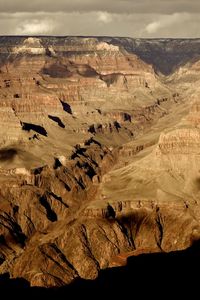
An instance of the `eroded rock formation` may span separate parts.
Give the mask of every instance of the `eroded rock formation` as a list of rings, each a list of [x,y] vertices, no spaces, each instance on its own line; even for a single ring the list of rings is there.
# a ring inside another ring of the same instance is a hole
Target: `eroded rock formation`
[[[199,61],[197,55],[200,50],[199,40],[137,40],[112,38],[0,37],[0,44],[0,249],[0,274],[9,273],[11,278],[22,278],[34,286],[56,287],[68,284],[78,278],[89,279],[97,278],[100,270],[113,266],[121,255],[125,257],[142,253],[178,251],[188,248],[200,237],[199,190],[199,148],[200,142],[199,119]],[[163,54],[167,56],[169,63],[163,60]]]

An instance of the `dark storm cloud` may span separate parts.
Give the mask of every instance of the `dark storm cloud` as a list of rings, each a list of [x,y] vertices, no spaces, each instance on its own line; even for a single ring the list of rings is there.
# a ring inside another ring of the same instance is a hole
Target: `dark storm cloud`
[[[47,12],[72,12],[76,11],[81,12],[102,11],[106,11],[110,13],[161,13],[170,14],[176,12],[200,12],[200,0],[55,0],[35,0],[31,1],[27,0],[0,0],[0,12],[36,12],[40,11]]]

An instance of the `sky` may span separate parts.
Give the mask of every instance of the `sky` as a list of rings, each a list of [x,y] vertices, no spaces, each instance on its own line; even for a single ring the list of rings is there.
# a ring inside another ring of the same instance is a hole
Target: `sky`
[[[109,36],[120,36],[140,38],[174,37],[175,38],[192,37],[190,38],[200,37],[200,0],[0,0],[0,35],[62,35]]]

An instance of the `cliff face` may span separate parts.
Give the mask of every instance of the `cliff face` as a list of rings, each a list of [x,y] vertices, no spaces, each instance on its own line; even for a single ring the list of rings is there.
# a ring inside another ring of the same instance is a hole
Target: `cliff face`
[[[170,75],[180,67],[194,60],[199,58],[200,39],[140,39],[122,38],[124,39],[116,38],[108,38],[107,42],[108,41],[115,45],[122,45],[128,52],[132,52],[136,54],[143,60],[149,64],[152,64],[157,72],[160,72],[165,75]]]
[[[72,143],[68,142],[69,152],[75,143],[82,142],[91,136],[88,130],[93,123],[102,124],[108,123],[113,119],[122,122],[138,116],[138,110],[144,110],[146,106],[155,107],[154,113],[159,117],[162,113],[155,100],[156,96],[172,98],[171,92],[157,77],[152,67],[141,60],[134,54],[128,52],[122,47],[112,45],[94,38],[18,38],[2,38],[0,40],[0,53],[1,67],[0,88],[1,124],[2,132],[0,136],[1,144],[8,148],[10,144],[19,144],[24,143],[31,156],[36,154],[34,167],[38,165],[38,160],[42,163],[50,163],[53,152],[60,151],[59,155],[64,155],[63,150],[57,138],[58,134],[69,141],[73,133]],[[37,153],[38,145],[43,144],[44,150],[51,142],[52,151],[47,151],[41,161],[41,155]],[[28,164],[27,160],[24,158],[23,164]],[[80,138],[80,133],[84,133],[84,137]]]
[[[199,65],[198,54],[200,50],[199,40],[136,40],[124,38],[68,37],[0,37],[0,44],[0,248],[0,274],[8,272],[12,278],[22,277],[29,281],[32,286],[59,286],[70,283],[76,278],[95,279],[101,269],[109,267],[121,253],[126,257],[140,253],[178,250],[188,248],[199,236],[199,143],[200,145],[198,87]]]

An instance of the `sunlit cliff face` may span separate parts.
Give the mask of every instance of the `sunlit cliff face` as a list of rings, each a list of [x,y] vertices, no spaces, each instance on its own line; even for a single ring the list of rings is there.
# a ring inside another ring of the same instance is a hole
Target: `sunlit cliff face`
[[[125,258],[143,253],[179,251],[189,248],[200,236],[199,147],[200,143],[199,92],[199,65],[200,39],[139,39],[108,37],[32,37],[2,37],[0,39],[0,238],[0,274],[8,273],[11,278],[24,278],[31,286],[54,287],[70,284],[76,279],[96,279],[100,271],[121,263],[120,257]]]

